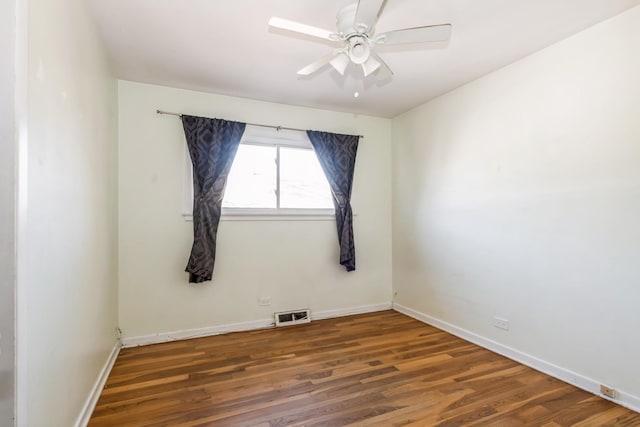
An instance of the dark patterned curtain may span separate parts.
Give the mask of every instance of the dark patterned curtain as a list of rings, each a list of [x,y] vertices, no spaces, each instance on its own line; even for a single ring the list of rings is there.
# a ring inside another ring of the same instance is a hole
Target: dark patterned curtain
[[[340,252],[340,263],[349,271],[355,270],[355,252],[353,228],[353,216],[350,202],[356,155],[359,136],[345,135],[314,131],[306,131],[313,146],[323,170],[331,187],[336,219]]]
[[[194,193],[193,210],[194,240],[189,260],[185,271],[189,272],[189,282],[196,283],[211,280],[215,260],[217,231],[221,214],[221,208],[227,177],[244,131],[247,124],[237,122],[182,115],[182,121],[193,169],[193,189]]]

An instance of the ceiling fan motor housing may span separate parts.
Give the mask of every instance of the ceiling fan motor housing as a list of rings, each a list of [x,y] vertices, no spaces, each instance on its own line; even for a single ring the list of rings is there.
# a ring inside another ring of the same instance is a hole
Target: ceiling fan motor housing
[[[368,37],[372,30],[365,25],[359,25],[355,22],[358,4],[354,3],[344,7],[338,12],[336,25],[340,34],[344,37],[347,43],[347,53],[351,61],[355,64],[363,64],[370,58],[370,43]]]

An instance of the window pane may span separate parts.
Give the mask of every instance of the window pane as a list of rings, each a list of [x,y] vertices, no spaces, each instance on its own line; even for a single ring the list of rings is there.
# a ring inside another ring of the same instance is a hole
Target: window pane
[[[304,149],[280,147],[280,207],[285,208],[334,208],[329,185],[324,174],[314,151],[309,149]]]
[[[237,208],[276,208],[276,167],[275,163],[276,155],[276,148],[272,146],[263,146],[240,144],[229,175],[222,206]]]

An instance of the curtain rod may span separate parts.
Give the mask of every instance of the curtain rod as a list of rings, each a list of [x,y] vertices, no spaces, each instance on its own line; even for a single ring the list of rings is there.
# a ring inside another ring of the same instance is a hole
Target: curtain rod
[[[283,130],[289,130],[306,132],[306,130],[304,129],[295,128],[279,126],[251,123],[247,122],[246,124],[249,125],[268,128],[272,128],[278,131]],[[162,115],[171,115],[179,117],[182,117],[183,114],[179,113],[164,111],[157,108],[156,113]],[[364,135],[354,135],[360,138],[364,138]]]

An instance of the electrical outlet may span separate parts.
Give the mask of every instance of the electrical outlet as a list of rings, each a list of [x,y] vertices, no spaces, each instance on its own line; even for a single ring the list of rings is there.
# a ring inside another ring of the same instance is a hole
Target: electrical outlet
[[[494,315],[493,322],[494,327],[505,330],[509,330],[509,320],[495,316]]]
[[[604,385],[600,385],[600,391],[603,395],[608,397],[614,399],[616,398],[616,394],[615,389],[612,388]]]
[[[270,306],[271,304],[271,297],[259,297],[258,300],[258,305],[261,306]]]

